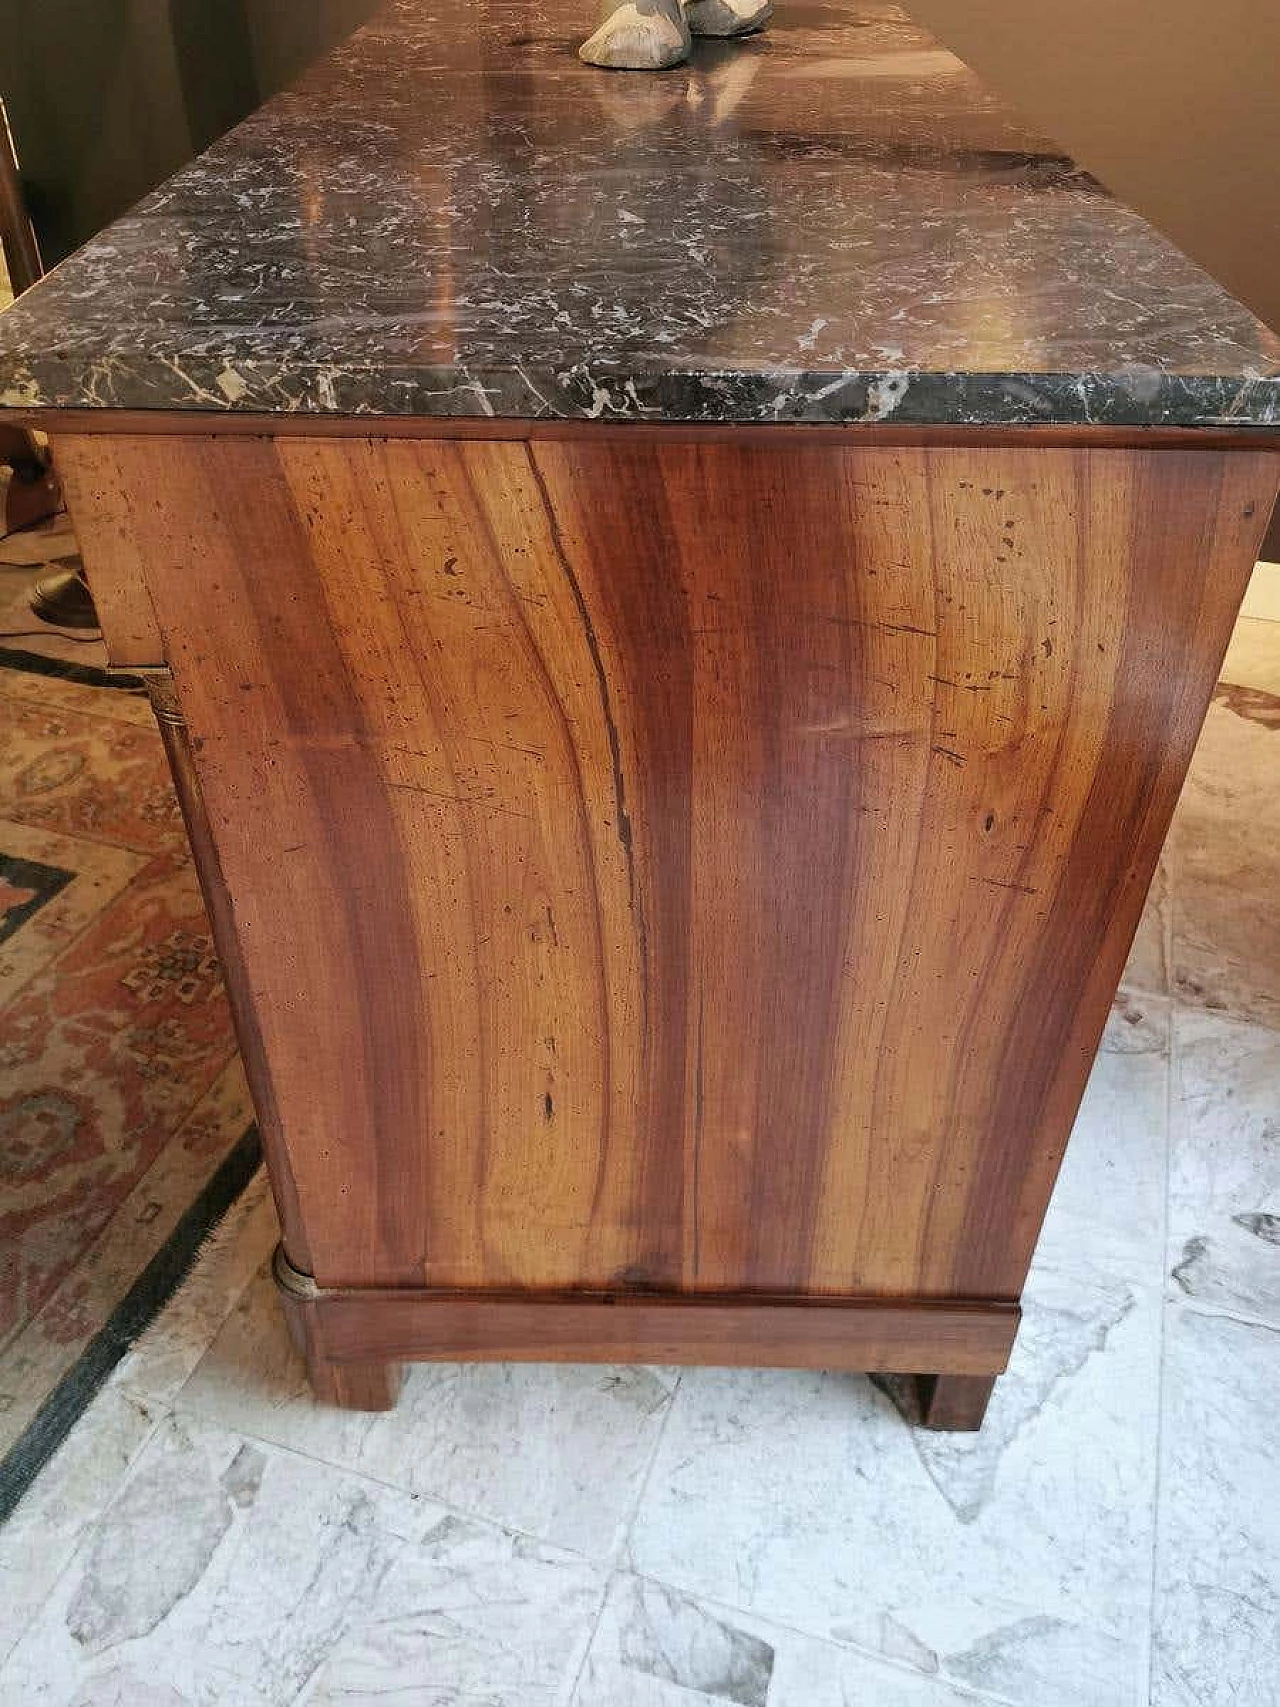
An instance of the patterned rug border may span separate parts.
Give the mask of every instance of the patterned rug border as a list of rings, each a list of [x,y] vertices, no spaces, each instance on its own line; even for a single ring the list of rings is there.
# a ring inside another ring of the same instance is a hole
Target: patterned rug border
[[[0,668],[72,682],[83,685],[135,693],[144,687],[143,679],[127,674],[119,674],[99,667],[51,657],[17,648],[0,648]]]
[[[48,1394],[31,1421],[0,1462],[0,1526],[8,1519],[129,1350],[165,1307],[194,1268],[204,1244],[250,1184],[263,1159],[257,1127],[251,1124],[224,1158],[175,1225],[165,1242],[151,1257],[74,1364]],[[133,694],[144,688],[142,678],[15,648],[0,648],[0,669]]]
[[[246,1189],[262,1161],[258,1129],[252,1124],[226,1156],[73,1366],[47,1396],[36,1415],[0,1463],[0,1525],[6,1521],[131,1347],[165,1307],[194,1267],[202,1246]]]

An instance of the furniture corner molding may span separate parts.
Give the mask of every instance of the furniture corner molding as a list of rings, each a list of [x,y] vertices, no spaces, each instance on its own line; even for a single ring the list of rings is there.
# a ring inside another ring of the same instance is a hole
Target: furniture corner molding
[[[150,701],[154,714],[160,723],[181,728],[186,728],[186,722],[171,669],[166,665],[145,666],[121,665],[108,668],[108,675],[127,681],[141,680]]]
[[[399,1396],[404,1375],[400,1361],[383,1357],[364,1358],[353,1354],[337,1360],[329,1354],[320,1304],[339,1295],[319,1287],[312,1277],[293,1267],[280,1242],[273,1256],[272,1270],[292,1339],[306,1363],[309,1380],[317,1400],[339,1408],[367,1411],[393,1410]]]
[[[186,720],[179,698],[176,684],[171,670],[167,666],[137,670],[133,672],[142,678],[152,705],[153,712],[160,723],[186,728]]]
[[[287,1256],[283,1242],[278,1242],[274,1252],[272,1262],[273,1279],[280,1290],[291,1298],[302,1302],[311,1303],[323,1297],[324,1293],[311,1276],[294,1267]]]

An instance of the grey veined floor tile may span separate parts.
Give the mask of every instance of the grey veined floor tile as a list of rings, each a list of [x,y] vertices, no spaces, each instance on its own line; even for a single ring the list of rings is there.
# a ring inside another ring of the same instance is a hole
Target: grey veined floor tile
[[[1176,1049],[1170,1175],[1169,1271],[1174,1289],[1196,1303],[1280,1325],[1280,1033],[1204,1012],[1180,1011],[1175,1017]]]
[[[268,1260],[280,1235],[266,1173],[261,1168],[204,1245],[197,1264],[164,1310],[118,1364],[111,1383],[148,1402],[167,1405],[189,1377],[262,1264]]]
[[[1036,1707],[1132,1707],[1144,1683],[1149,1635],[1160,1301],[1156,1285],[1139,1290],[1114,1275],[1058,1274],[1041,1269],[1032,1282],[1020,1341],[979,1436],[944,1436],[908,1429],[884,1395],[863,1379],[836,1375],[690,1370],[683,1381],[632,1533],[633,1568],[695,1595],[903,1662],[944,1681]]]
[[[1280,1368],[1280,1331],[1174,1306],[1169,1307],[1158,1534],[1153,1683],[1153,1707],[1270,1707],[1280,1700]]]
[[[552,1707],[567,1700],[598,1613],[603,1586],[598,1570],[576,1556],[456,1515],[409,1495],[190,1420],[170,1420],[157,1432],[0,1675],[0,1700],[32,1707],[269,1707],[405,1700],[432,1707],[483,1701],[486,1707]]]
[[[75,1429],[0,1530],[0,1666],[37,1615],[60,1576],[125,1479],[130,1466],[153,1433],[158,1418],[145,1403],[109,1387],[87,1408]],[[8,1703],[0,1680],[0,1702]]]
[[[371,1415],[319,1406],[311,1396],[303,1366],[290,1341],[272,1284],[264,1273],[247,1290],[178,1399],[179,1405],[229,1427],[523,1530],[595,1558],[606,1558],[620,1540],[649,1464],[675,1384],[675,1376],[639,1367],[509,1364],[425,1364],[411,1368],[395,1412]]]
[[[1113,1006],[1066,1152],[1037,1249],[1037,1265],[1111,1270],[1141,1284],[1158,1285],[1163,1263],[1169,1117],[1170,1005],[1167,999],[1141,992],[1122,991]]]
[[[652,1580],[622,1574],[613,1582],[572,1707],[792,1707],[973,1707],[974,1696],[957,1691],[940,1678],[888,1665],[866,1654],[696,1599]]]
[[[6,1657],[121,1484],[131,1464],[167,1411],[167,1400],[182,1385],[277,1235],[266,1177],[260,1172],[211,1236],[190,1276],[119,1365],[0,1531],[0,1663]]]
[[[1163,858],[1153,879],[1121,982],[1122,987],[1158,995],[1167,994],[1169,989],[1168,939],[1171,900],[1168,872]]]

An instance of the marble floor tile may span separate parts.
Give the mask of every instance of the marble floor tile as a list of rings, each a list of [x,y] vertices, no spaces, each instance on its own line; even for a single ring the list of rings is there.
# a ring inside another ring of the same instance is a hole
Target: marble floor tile
[[[1169,966],[1168,943],[1171,901],[1168,870],[1162,858],[1153,879],[1121,982],[1123,988],[1165,996],[1169,989]]]
[[[1213,1014],[1184,1009],[1175,1016],[1176,1056],[1171,1148],[1168,1269],[1174,1286],[1195,1303],[1259,1319],[1280,1329],[1280,1033]]]
[[[69,1437],[0,1530],[0,1665],[39,1612],[88,1530],[97,1522],[157,1425],[156,1412],[134,1397],[109,1389],[97,1395]],[[8,1700],[0,1682],[0,1703]]]
[[[603,1585],[598,1570],[578,1557],[455,1515],[421,1499],[187,1419],[169,1419],[157,1432],[0,1674],[0,1700],[71,1707],[269,1707],[403,1700],[434,1707],[465,1702],[494,1707],[552,1707],[567,1700],[598,1614]]]
[[[166,1403],[186,1379],[278,1236],[266,1176],[260,1171],[209,1238],[191,1275],[120,1364],[0,1531],[0,1660],[7,1654],[74,1553],[86,1528],[100,1516],[132,1461],[166,1412]]]
[[[1156,1584],[1152,1707],[1262,1707],[1280,1700],[1280,1339],[1278,1331],[1170,1305],[1168,1318]]]
[[[1212,704],[1166,846],[1172,893],[1172,981],[1175,994],[1187,1003],[1280,1028],[1280,907],[1275,906],[1280,864],[1280,701],[1248,695]]]
[[[346,1412],[315,1404],[268,1277],[260,1275],[242,1299],[180,1395],[178,1405],[236,1429],[520,1529],[593,1558],[606,1558],[618,1544],[650,1462],[675,1383],[674,1375],[638,1367],[507,1364],[424,1364],[410,1368],[396,1412],[379,1415]]]
[[[1159,1285],[1164,1246],[1170,1056],[1170,1002],[1165,998],[1123,989],[1113,1006],[1059,1175],[1037,1248],[1037,1263],[1050,1266],[1102,1267],[1153,1286]]]
[[[894,1667],[857,1651],[704,1602],[659,1583],[624,1573],[614,1579],[573,1700],[573,1707],[728,1707],[973,1707],[975,1696],[957,1691],[937,1678]]]
[[[266,1172],[261,1168],[206,1242],[195,1267],[163,1311],[120,1362],[112,1376],[113,1384],[153,1404],[170,1402],[198,1364],[238,1300],[271,1255],[280,1235]]]
[[[1160,1311],[1158,1288],[1139,1289],[1113,1275],[1039,1270],[1029,1288],[1022,1334],[979,1436],[934,1435],[906,1428],[886,1397],[861,1378],[819,1374],[698,1370],[685,1373],[632,1533],[628,1563],[641,1574],[822,1638],[901,1660],[943,1680],[1032,1707],[1134,1707],[1147,1663]]]

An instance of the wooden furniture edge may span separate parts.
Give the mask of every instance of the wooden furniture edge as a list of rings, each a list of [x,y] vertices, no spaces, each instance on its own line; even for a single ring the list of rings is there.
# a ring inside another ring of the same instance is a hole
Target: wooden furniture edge
[[[765,444],[804,438],[808,442],[896,446],[959,444],[980,447],[1032,446],[1132,448],[1169,447],[1280,449],[1280,427],[1162,426],[1058,424],[991,426],[957,424],[831,423],[815,422],[751,423],[649,422],[546,418],[348,416],[181,410],[0,408],[0,422],[55,435],[162,436],[334,437],[377,440],[391,438],[491,440],[593,440],[720,442],[730,439]]]
[[[918,1377],[923,1421],[937,1427],[975,1427],[993,1376],[1005,1367],[1017,1327],[1018,1306],[1007,1301],[789,1299],[742,1295],[449,1293],[430,1289],[318,1288],[296,1269],[285,1305],[319,1393],[339,1405],[378,1409],[393,1402],[401,1359],[648,1362],[858,1370]],[[907,438],[908,429],[783,427],[700,429],[671,426],[611,426],[603,431],[616,440],[680,443],[710,438],[760,444],[935,444],[1064,446],[1052,429],[1029,429],[1019,438],[926,428]],[[129,672],[148,676],[191,831],[206,888],[225,900],[225,886],[212,849],[200,847],[208,832],[185,731],[168,670],[136,666]],[[273,1166],[279,1192],[283,1186],[287,1245],[295,1261],[307,1264],[299,1216],[290,1211],[291,1180]],[[1207,449],[1215,440],[1202,430],[1179,431],[1156,441],[1149,430],[1136,442],[1147,448]],[[1094,448],[1110,446],[1109,429],[1082,430],[1071,442]],[[1252,434],[1234,440],[1235,448],[1273,449]],[[373,440],[404,435],[372,431],[362,418],[357,436]],[[598,442],[602,430],[588,426],[589,438]]]
[[[993,1392],[996,1376],[983,1376],[939,1374],[915,1377],[915,1398],[919,1425],[938,1432],[972,1432],[981,1428],[987,1405]]]
[[[305,1261],[310,1260],[305,1230],[277,1108],[271,1075],[254,1009],[233,917],[232,903],[210,827],[195,766],[190,737],[172,674],[167,666],[129,666],[111,669],[110,674],[143,680],[162,739],[222,971],[234,1029],[251,1096],[277,1212],[288,1244]]]
[[[993,1378],[1005,1370],[1020,1321],[1020,1305],[1006,1301],[918,1301],[893,1299],[773,1298],[751,1295],[457,1292],[437,1289],[322,1288],[291,1265],[281,1245],[272,1269],[293,1332],[313,1374],[331,1365],[367,1368],[416,1360],[478,1360],[684,1364],[841,1370],[890,1374],[932,1373]]]

